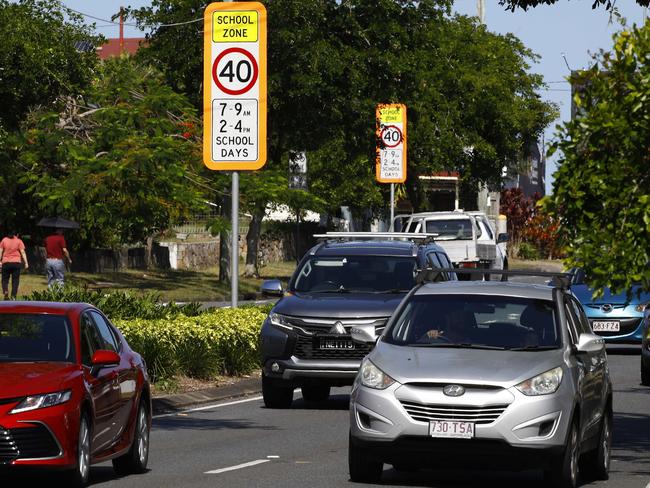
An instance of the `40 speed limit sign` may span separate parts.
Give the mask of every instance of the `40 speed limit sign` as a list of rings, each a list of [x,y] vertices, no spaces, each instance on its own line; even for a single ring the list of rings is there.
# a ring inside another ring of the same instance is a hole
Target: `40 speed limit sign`
[[[407,157],[406,134],[407,125],[406,114],[406,106],[402,104],[379,104],[376,110],[376,119],[377,123],[376,130],[377,141],[376,176],[377,181],[383,183],[403,183],[406,179]]]
[[[267,16],[265,7],[259,2],[210,3],[204,13],[204,109],[203,157],[206,167],[215,170],[254,170],[262,168],[266,162],[266,105],[267,101],[266,70],[266,26]]]

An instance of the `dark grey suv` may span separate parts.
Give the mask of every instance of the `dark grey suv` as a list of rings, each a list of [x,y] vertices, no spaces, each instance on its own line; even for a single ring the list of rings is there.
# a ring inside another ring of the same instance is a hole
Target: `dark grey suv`
[[[261,332],[261,346],[263,361],[263,393],[265,405],[271,408],[287,408],[292,404],[294,388],[301,387],[304,400],[323,401],[327,399],[332,386],[352,385],[361,361],[371,351],[371,346],[352,342],[350,328],[357,326],[372,326],[377,334],[381,334],[387,320],[406,294],[414,285],[418,270],[426,267],[449,268],[450,262],[444,250],[425,235],[353,233],[329,233],[321,236],[326,239],[308,251],[299,264],[285,292],[277,280],[265,282],[262,289],[266,293],[283,295],[264,322]],[[455,274],[441,273],[440,280],[456,279]]]

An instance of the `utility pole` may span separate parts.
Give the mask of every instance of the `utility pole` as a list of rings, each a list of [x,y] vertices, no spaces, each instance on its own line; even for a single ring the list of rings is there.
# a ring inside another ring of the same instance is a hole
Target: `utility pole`
[[[123,11],[123,7],[120,7],[119,26],[119,51],[120,55],[123,54],[124,50],[124,32]]]
[[[481,24],[485,24],[485,0],[477,0],[477,15]]]

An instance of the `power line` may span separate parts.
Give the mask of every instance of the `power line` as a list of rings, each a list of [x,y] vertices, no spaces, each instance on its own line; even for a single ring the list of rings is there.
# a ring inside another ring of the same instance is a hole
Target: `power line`
[[[123,25],[140,28],[141,27],[171,27],[185,25],[194,23],[199,22],[205,20],[202,18],[198,18],[192,20],[181,22],[165,24],[141,24],[125,22],[122,22],[122,26]],[[120,25],[120,22],[115,21],[94,16],[71,8],[67,6],[62,2],[57,2],[63,7],[68,10],[84,17],[103,22],[107,22],[111,25]]]

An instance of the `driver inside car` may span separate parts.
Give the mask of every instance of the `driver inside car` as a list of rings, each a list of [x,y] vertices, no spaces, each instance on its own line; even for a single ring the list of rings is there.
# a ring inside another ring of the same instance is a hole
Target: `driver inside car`
[[[447,311],[441,319],[441,324],[433,328],[429,328],[423,334],[418,337],[417,342],[421,343],[445,342],[454,343],[471,343],[472,340],[470,336],[476,325],[474,314],[468,311],[455,309]]]

